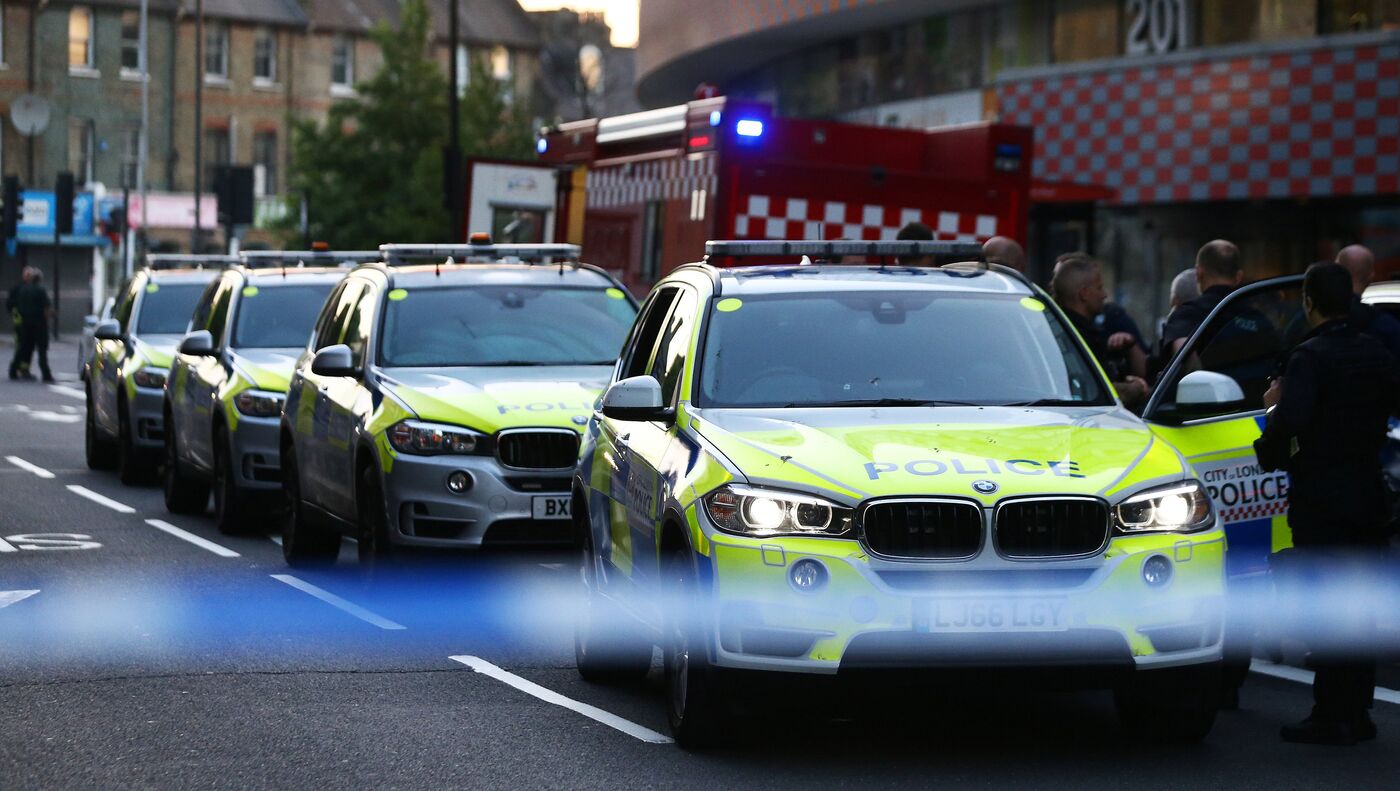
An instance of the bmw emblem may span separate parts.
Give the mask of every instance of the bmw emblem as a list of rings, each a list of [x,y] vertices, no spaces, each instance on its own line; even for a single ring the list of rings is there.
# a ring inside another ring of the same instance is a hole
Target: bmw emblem
[[[993,481],[984,479],[975,481],[971,484],[973,489],[977,492],[985,495],[994,493],[998,491],[999,487],[997,483]]]
[[[572,417],[572,421],[575,425],[582,426],[586,425],[588,422],[588,417],[584,415],[576,415]]]

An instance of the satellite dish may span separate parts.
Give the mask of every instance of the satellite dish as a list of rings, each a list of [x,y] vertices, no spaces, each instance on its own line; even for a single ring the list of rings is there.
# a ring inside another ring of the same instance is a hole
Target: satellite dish
[[[23,136],[30,137],[40,134],[46,129],[50,119],[51,109],[48,101],[33,94],[24,94],[14,101],[11,107],[11,119],[16,128]]]

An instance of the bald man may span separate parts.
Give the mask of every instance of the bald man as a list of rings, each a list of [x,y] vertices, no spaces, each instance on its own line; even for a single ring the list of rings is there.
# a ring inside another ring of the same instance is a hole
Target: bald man
[[[1130,349],[1137,349],[1131,335],[1125,332],[1107,335],[1094,319],[1104,310],[1107,296],[1100,264],[1085,255],[1062,256],[1057,263],[1051,284],[1051,294],[1107,373],[1125,406],[1133,410],[1146,401],[1148,390],[1146,382],[1134,373]]]
[[[1201,296],[1183,303],[1172,312],[1163,328],[1161,347],[1168,359],[1180,349],[1215,307],[1243,281],[1242,259],[1238,247],[1227,240],[1219,239],[1207,243],[1198,252],[1195,265],[1196,280]]]
[[[1386,312],[1363,303],[1360,297],[1374,277],[1375,261],[1372,251],[1361,245],[1351,245],[1344,248],[1338,253],[1335,262],[1343,267],[1351,277],[1353,296],[1349,321],[1356,330],[1379,340],[1393,357],[1400,361],[1400,320]]]
[[[1020,272],[1025,272],[1026,266],[1026,259],[1023,247],[1013,239],[1003,236],[994,236],[986,241],[983,246],[984,256],[989,263],[997,263],[1008,267]]]

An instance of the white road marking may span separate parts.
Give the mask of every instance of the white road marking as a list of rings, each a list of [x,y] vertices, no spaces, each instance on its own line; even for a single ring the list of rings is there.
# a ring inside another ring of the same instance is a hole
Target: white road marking
[[[66,488],[70,491],[80,496],[123,514],[128,514],[135,513],[135,509],[127,505],[111,499],[79,485],[67,485]]]
[[[271,577],[290,586],[306,593],[359,619],[385,630],[404,630],[405,626],[382,617],[364,608],[292,575],[284,574],[272,574]]]
[[[51,391],[74,398],[86,400],[86,393],[82,390],[70,387],[60,384],[51,384],[47,386]]]
[[[543,568],[551,570],[559,570],[564,569],[566,564],[562,563],[539,563],[538,565]]]
[[[222,557],[240,557],[239,553],[184,530],[162,520],[154,519],[148,519],[144,521],[149,525],[178,538],[179,538]]]
[[[576,701],[511,673],[485,660],[468,654],[448,657],[466,666],[476,672],[493,678],[545,702],[571,710],[645,742],[657,744],[666,744],[674,742],[671,738],[591,705]]]
[[[43,479],[51,479],[55,477],[53,473],[43,468],[33,464],[19,457],[10,455],[5,457],[6,461],[19,468],[30,472]]]
[[[4,538],[0,538],[0,553],[10,553],[19,551],[17,548],[7,542]]]
[[[282,546],[282,537],[279,535],[273,534],[268,536],[269,540],[279,546]]]
[[[34,590],[24,590],[0,591],[0,610],[32,596],[41,591],[36,589]]]
[[[1251,671],[1260,674],[1304,684],[1311,685],[1314,680],[1314,672],[1290,666],[1278,664],[1264,660],[1254,659],[1251,664]],[[1376,687],[1374,696],[1375,700],[1400,705],[1400,691],[1393,690],[1382,687]]]

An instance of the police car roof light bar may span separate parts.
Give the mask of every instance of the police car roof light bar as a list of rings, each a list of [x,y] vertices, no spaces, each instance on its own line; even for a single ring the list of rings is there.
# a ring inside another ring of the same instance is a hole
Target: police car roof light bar
[[[285,251],[260,250],[258,251],[245,251],[239,254],[243,264],[250,269],[326,265],[341,266],[381,260],[382,256],[378,250],[335,251],[283,250]]]
[[[705,251],[707,259],[714,256],[741,257],[768,257],[805,256],[814,260],[827,260],[842,256],[865,256],[888,257],[921,256],[963,257],[969,260],[981,260],[983,253],[981,245],[977,242],[959,241],[876,241],[844,240],[827,241],[811,240],[787,241],[771,240],[723,240],[706,242]]]
[[[509,259],[518,259],[523,262],[528,262],[532,259],[552,259],[547,263],[564,262],[577,263],[582,251],[578,245],[557,243],[525,244],[430,244],[386,244],[380,246],[380,253],[384,261],[392,266],[400,265],[416,260],[437,259],[439,263],[450,258],[455,263],[481,263],[470,259],[489,259],[493,263]]]
[[[239,257],[230,255],[205,254],[167,253],[153,253],[146,256],[145,268],[153,270],[178,269],[183,268],[202,269],[212,265],[223,266],[239,263]]]

